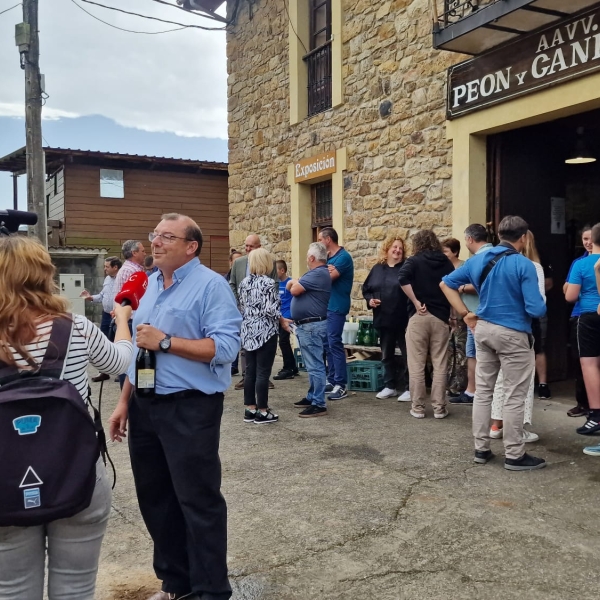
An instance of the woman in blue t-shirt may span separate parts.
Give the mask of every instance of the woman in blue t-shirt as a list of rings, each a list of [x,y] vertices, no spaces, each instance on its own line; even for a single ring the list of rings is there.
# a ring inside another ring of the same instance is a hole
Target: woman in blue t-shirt
[[[577,328],[577,340],[584,381],[588,397],[590,409],[588,418],[585,424],[577,429],[577,433],[584,435],[589,435],[600,431],[600,317],[598,310],[600,303],[600,295],[596,281],[595,265],[600,257],[600,222],[592,228],[592,237],[593,249],[590,255],[574,263],[567,282],[565,297],[568,302],[574,302],[578,300],[581,311]],[[585,454],[600,455],[600,445],[584,449]]]

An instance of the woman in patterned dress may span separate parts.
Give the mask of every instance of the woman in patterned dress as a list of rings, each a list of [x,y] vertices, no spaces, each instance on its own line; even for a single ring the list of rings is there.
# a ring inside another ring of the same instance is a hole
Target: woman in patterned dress
[[[270,275],[273,269],[273,256],[263,248],[256,248],[248,255],[249,275],[242,280],[239,289],[240,310],[242,314],[241,344],[246,352],[246,371],[244,381],[244,403],[245,407],[244,422],[261,424],[278,422],[278,415],[271,411],[268,404],[269,380],[276,352],[280,317],[280,303],[278,287]]]

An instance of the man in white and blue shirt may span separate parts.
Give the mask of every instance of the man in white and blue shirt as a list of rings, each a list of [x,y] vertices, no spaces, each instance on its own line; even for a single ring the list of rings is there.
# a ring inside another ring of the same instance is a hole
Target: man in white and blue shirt
[[[86,289],[81,293],[81,297],[88,301],[96,303],[102,303],[103,310],[100,329],[108,338],[112,319],[111,313],[114,307],[114,298],[116,294],[116,276],[123,263],[116,257],[109,257],[105,259],[104,268],[105,277],[101,291],[97,294],[92,295]]]

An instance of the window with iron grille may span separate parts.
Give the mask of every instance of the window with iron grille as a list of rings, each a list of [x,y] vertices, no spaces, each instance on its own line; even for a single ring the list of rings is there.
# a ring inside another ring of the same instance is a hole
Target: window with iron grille
[[[308,115],[310,116],[331,108],[332,104],[332,67],[331,44],[331,0],[308,0],[310,4],[310,52],[303,57],[308,69]]]
[[[312,185],[311,188],[312,210],[312,228],[321,228],[332,225],[332,180],[328,180]]]

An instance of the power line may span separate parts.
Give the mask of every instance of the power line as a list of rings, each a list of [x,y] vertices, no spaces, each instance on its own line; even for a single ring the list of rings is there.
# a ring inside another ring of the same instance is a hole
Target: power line
[[[104,8],[110,10],[147,19],[180,26],[182,28],[193,28],[210,31],[220,31],[225,30],[225,27],[214,28],[212,27],[208,27],[192,24],[185,24],[150,16],[128,11],[115,7],[106,5],[90,0],[80,0],[83,2]]]
[[[286,0],[284,0],[284,5],[285,9],[288,19],[290,25],[296,37],[301,44],[305,51],[305,54],[308,54],[308,51],[305,45],[302,40],[298,34],[292,21],[289,13],[287,3],[289,2]]]
[[[188,10],[176,4],[173,4],[164,0],[151,0],[157,3],[161,4],[184,11],[187,14],[191,14],[195,15],[199,17],[206,18],[220,22],[227,23],[227,20],[217,15],[203,14],[205,13],[199,14],[190,10]]]
[[[139,31],[122,28],[105,21],[88,11],[74,0],[71,0],[71,2],[84,12],[94,19],[108,26],[124,32],[127,32],[137,34],[153,35],[172,32],[175,31],[179,31],[188,27],[180,27],[168,30],[158,31],[155,32]]]
[[[17,7],[22,5],[22,3],[19,3],[11,7],[0,12],[0,16],[1,15]]]

